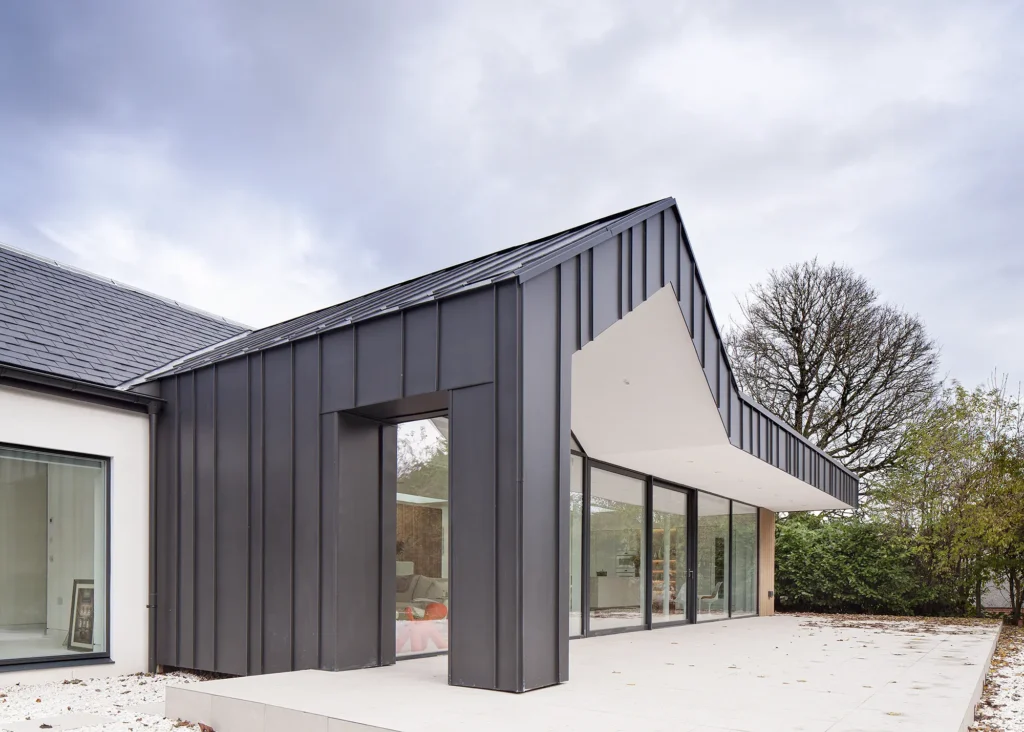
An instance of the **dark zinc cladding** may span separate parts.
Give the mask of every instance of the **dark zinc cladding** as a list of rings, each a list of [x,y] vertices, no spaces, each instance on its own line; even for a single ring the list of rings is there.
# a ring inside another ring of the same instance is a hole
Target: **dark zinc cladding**
[[[167,401],[158,432],[158,660],[161,664],[240,674],[307,668],[346,669],[395,662],[396,421],[446,414],[450,425],[450,683],[519,692],[560,682],[568,678],[570,380],[571,355],[664,286],[673,286],[732,444],[854,506],[857,500],[857,479],[737,391],[674,200],[666,199],[365,296],[243,337],[178,364],[158,377],[160,396]]]

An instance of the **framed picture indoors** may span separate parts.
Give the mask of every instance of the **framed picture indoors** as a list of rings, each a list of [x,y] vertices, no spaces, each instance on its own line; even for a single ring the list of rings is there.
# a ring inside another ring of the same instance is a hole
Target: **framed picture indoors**
[[[84,651],[94,651],[95,594],[95,585],[93,580],[75,579],[73,586],[70,625],[67,646],[69,650]]]

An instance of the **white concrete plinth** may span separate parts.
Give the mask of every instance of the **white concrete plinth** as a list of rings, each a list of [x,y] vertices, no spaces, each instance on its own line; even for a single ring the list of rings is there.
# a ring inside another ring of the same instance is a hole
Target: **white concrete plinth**
[[[577,640],[570,643],[570,680],[568,684],[518,695],[448,686],[446,657],[401,661],[396,666],[345,672],[304,671],[167,687],[166,716],[207,723],[218,732],[351,732],[357,730],[404,732],[489,732],[558,730],[672,732],[883,732],[887,731],[956,732],[966,729],[998,635],[998,626],[937,628],[884,622],[875,627],[836,627],[808,618],[778,615]]]

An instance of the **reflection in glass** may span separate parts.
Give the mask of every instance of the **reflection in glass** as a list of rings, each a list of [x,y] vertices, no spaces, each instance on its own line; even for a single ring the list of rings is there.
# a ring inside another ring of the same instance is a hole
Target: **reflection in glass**
[[[651,605],[653,623],[676,622],[686,620],[687,559],[686,545],[687,537],[686,527],[687,493],[654,486],[653,498],[652,527],[652,571],[653,577]]]
[[[107,506],[106,461],[0,447],[0,662],[107,651]]]
[[[698,494],[697,549],[697,620],[704,621],[728,617],[729,571],[729,533],[730,501],[703,492]]]
[[[643,592],[645,563],[644,548],[644,481],[595,468],[591,469],[589,602],[590,610],[590,629],[596,631],[611,628],[638,626],[643,624]]]
[[[405,423],[398,426],[398,442],[396,540],[396,655],[400,657],[448,650],[449,552],[448,420],[444,417]]]
[[[582,634],[582,535],[583,503],[583,457],[570,454],[570,597],[569,636],[578,636]]]
[[[757,508],[734,501],[732,529],[733,535],[732,616],[754,615],[757,610],[756,594],[757,590]]]

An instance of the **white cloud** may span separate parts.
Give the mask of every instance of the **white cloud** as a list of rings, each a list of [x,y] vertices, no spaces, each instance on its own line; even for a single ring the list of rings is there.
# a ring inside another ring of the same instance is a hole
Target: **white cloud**
[[[367,254],[352,251],[344,274],[325,268],[320,258],[325,248],[339,246],[320,237],[308,218],[295,208],[245,191],[218,187],[215,181],[199,180],[174,166],[168,146],[159,142],[115,139],[102,136],[78,136],[55,155],[54,171],[64,182],[65,196],[42,213],[35,224],[42,233],[65,250],[68,263],[257,327],[320,308],[359,292],[360,275],[375,268]]]

